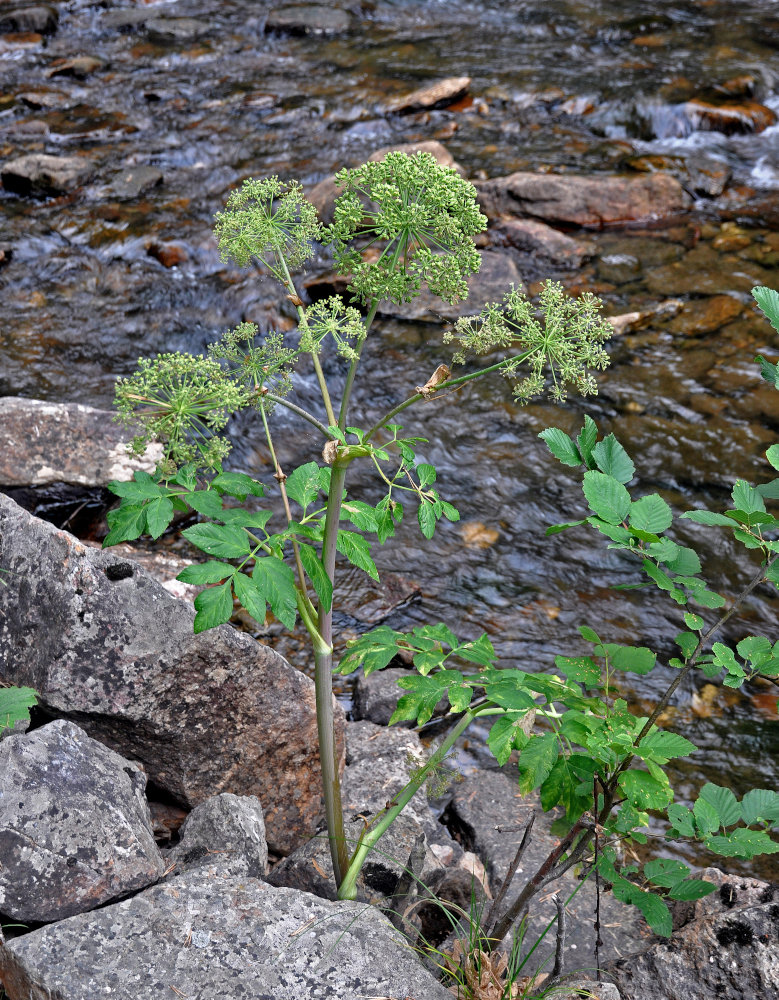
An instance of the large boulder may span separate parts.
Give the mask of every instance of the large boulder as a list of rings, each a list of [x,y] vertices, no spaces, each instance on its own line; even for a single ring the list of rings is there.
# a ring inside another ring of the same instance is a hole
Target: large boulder
[[[451,1000],[451,994],[420,966],[403,940],[374,908],[357,903],[324,901],[294,889],[272,887],[254,878],[226,875],[215,866],[183,875],[122,902],[33,931],[0,946],[0,976],[10,1000],[89,1000],[105,996],[117,1000],[156,1000],[170,995],[225,1000],[302,1000],[319,996],[355,1000],[368,997],[414,997],[426,1000]]]
[[[320,776],[313,682],[271,649],[227,625],[197,635],[193,633],[194,608],[187,602],[175,599],[137,563],[106,550],[91,549],[66,532],[33,517],[8,498],[0,495],[0,561],[10,585],[0,588],[0,680],[34,688],[50,713],[76,721],[93,737],[142,764],[153,782],[190,807],[221,791],[257,796],[263,804],[268,842],[277,853],[287,853],[316,831],[321,812]],[[339,746],[343,747],[343,712],[336,707]]]
[[[161,446],[154,444],[142,459],[130,459],[127,448],[132,435],[113,422],[114,413],[75,403],[56,403],[19,397],[0,397],[0,487],[35,486],[63,483],[85,486],[103,486],[112,480],[128,480],[137,468],[152,473],[162,454]]]
[[[658,173],[637,177],[607,176],[586,177],[564,174],[539,174],[528,172],[517,173],[477,183],[481,208],[491,220],[514,216],[540,219],[549,223],[594,228],[639,223],[648,223],[676,216],[685,209],[689,200],[678,181],[669,175]]]
[[[152,884],[161,876],[165,865],[153,837],[144,791],[147,779],[143,772],[69,722],[58,720],[25,735],[10,736],[0,743],[0,913],[19,921],[55,921],[80,913]]]

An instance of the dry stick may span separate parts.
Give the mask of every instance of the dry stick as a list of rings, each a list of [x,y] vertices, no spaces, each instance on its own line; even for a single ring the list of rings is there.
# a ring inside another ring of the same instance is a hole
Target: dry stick
[[[554,900],[557,912],[557,928],[554,965],[552,971],[550,979],[545,985],[545,988],[557,984],[563,975],[565,958],[564,954],[566,934],[566,917],[565,902],[559,892],[554,895]]]
[[[601,929],[600,914],[600,876],[598,864],[599,860],[599,839],[597,821],[596,817],[594,840],[594,864],[596,893],[595,910],[595,958],[597,979],[598,983],[602,982],[600,963],[600,948],[603,943],[600,934]],[[598,810],[597,805],[598,801],[597,778],[593,776],[593,814],[597,817]]]
[[[531,839],[531,833],[536,817],[534,810],[525,826],[522,838],[514,858],[510,865],[506,875],[488,912],[484,925],[486,937],[491,937],[500,907],[519,866],[522,857]]]
[[[420,878],[425,858],[426,843],[424,833],[420,833],[412,846],[406,868],[401,872],[390,901],[399,908],[392,911],[389,917],[390,923],[401,931],[405,916],[417,893]],[[415,941],[409,944],[414,947]]]

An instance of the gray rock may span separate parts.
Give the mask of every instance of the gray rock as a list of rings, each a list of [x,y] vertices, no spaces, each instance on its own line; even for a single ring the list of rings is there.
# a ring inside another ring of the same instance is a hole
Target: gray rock
[[[412,672],[399,668],[390,667],[371,673],[368,677],[360,676],[356,684],[352,711],[355,719],[368,721],[386,727],[396,707],[398,699],[405,692],[396,685],[400,678],[412,676]],[[411,722],[397,724],[405,728],[412,726]]]
[[[132,434],[113,422],[114,413],[74,403],[54,403],[18,397],[1,397],[0,402],[0,487],[47,485],[60,482],[85,486],[103,486],[112,480],[128,480],[137,468],[151,473],[162,456],[161,446],[154,444],[142,459],[131,459],[126,452]]]
[[[417,963],[410,950],[375,909],[360,903],[329,903],[297,890],[273,887],[249,877],[224,876],[217,867],[184,875],[123,902],[40,929],[0,945],[0,973],[10,1000],[87,1000],[109,995],[113,1000],[157,1000],[161,997],[184,995],[192,1000],[309,1000],[317,999],[362,1000],[367,997],[414,997],[418,1000],[451,1000],[451,994]]]
[[[587,979],[578,979],[564,982],[552,995],[555,1000],[621,1000],[620,994],[616,986],[607,982],[600,983]]]
[[[731,177],[732,172],[730,166],[725,162],[702,155],[694,155],[687,158],[686,165],[689,179],[688,186],[695,194],[710,197],[717,197],[722,193]]]
[[[318,4],[302,4],[279,7],[270,11],[265,21],[265,31],[283,31],[291,34],[304,35],[310,34],[325,35],[339,34],[348,31],[351,25],[351,18],[347,12],[336,8]]]
[[[755,998],[762,1000],[776,1000],[779,996],[779,906],[771,901],[761,904],[736,907],[723,913],[716,911],[687,925],[670,939],[654,944],[642,953],[607,965],[605,971],[616,983],[624,1000],[689,1000],[700,997],[716,997],[720,1000],[741,1000]]]
[[[322,808],[313,682],[271,649],[227,625],[196,635],[192,628],[194,608],[174,598],[135,562],[84,545],[72,536],[32,516],[0,494],[0,562],[15,585],[0,588],[0,677],[9,683],[35,688],[44,707],[54,714],[76,720],[93,737],[143,764],[151,780],[190,807],[222,791],[257,796],[263,804],[269,846],[278,853],[286,853],[309,838],[318,826]],[[336,707],[337,741],[342,746],[343,712]]]
[[[111,196],[120,199],[134,199],[161,184],[163,180],[163,174],[158,168],[149,166],[136,166],[122,172],[115,177],[109,187],[108,191]]]
[[[80,913],[153,884],[163,873],[164,863],[153,837],[144,791],[147,780],[142,771],[84,733],[72,723],[58,720],[28,734],[12,736],[0,743],[0,858],[0,912],[18,921],[55,921]]]
[[[502,222],[490,230],[489,234],[493,245],[507,245],[558,266],[573,268],[579,267],[585,260],[593,255],[592,249],[540,221],[527,219],[510,219]]]
[[[379,312],[402,319],[429,322],[450,322],[461,316],[468,316],[478,314],[486,303],[500,301],[513,285],[520,291],[523,287],[522,277],[514,260],[505,252],[488,250],[481,253],[481,270],[468,280],[469,293],[466,299],[451,305],[425,289],[411,302],[400,305],[384,300],[380,305]]]
[[[186,17],[174,18],[158,17],[148,21],[146,25],[149,36],[152,40],[163,42],[184,41],[190,41],[204,36],[212,30],[210,25],[204,21]]]
[[[239,796],[229,793],[224,793],[206,800],[192,811],[180,829],[180,841],[167,855],[168,862],[175,862],[180,870],[212,861],[217,857],[222,867],[237,875],[244,874],[257,878],[263,878],[268,872],[268,854],[262,808],[259,800],[253,796]]]
[[[678,181],[666,174],[656,173],[638,177],[607,176],[585,177],[566,174],[540,174],[518,172],[507,176],[476,183],[481,207],[491,220],[509,216],[532,217],[554,224],[567,224],[595,228],[656,221],[677,215],[685,209],[689,201]]]
[[[58,24],[58,13],[56,9],[47,5],[37,5],[33,6],[22,6],[0,15],[0,34],[4,34],[16,32],[33,32],[41,34],[52,34],[56,32]]]
[[[538,869],[559,841],[550,831],[551,818],[543,813],[535,796],[522,797],[518,792],[516,781],[498,771],[479,771],[455,787],[454,795],[445,817],[448,826],[466,848],[472,850],[485,861],[493,894],[499,889],[519,846],[525,825],[534,810],[536,815],[532,838],[506,897],[508,907],[527,881]],[[555,915],[555,907],[550,895],[558,889],[566,899],[578,888],[577,894],[567,906],[568,922],[566,940],[565,969],[569,971],[594,967],[595,935],[594,929],[595,885],[591,879],[582,885],[571,871],[558,882],[549,886],[531,904],[528,926],[522,949],[527,952]],[[601,893],[601,961],[638,951],[650,935],[637,910],[616,901],[610,894]],[[537,967],[554,956],[554,927],[534,952],[531,964]]]
[[[76,189],[86,182],[94,174],[94,167],[86,158],[78,156],[55,156],[39,153],[32,153],[5,163],[0,172],[0,179],[6,190],[20,194],[36,197],[45,197],[67,193]]]

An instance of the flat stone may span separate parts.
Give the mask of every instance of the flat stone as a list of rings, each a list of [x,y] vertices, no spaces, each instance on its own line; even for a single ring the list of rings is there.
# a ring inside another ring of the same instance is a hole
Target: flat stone
[[[594,255],[592,248],[580,243],[556,229],[537,220],[525,219],[510,219],[502,222],[488,231],[492,245],[510,246],[561,267],[578,268],[583,261]]]
[[[268,852],[261,802],[254,796],[239,796],[229,793],[224,793],[208,799],[194,808],[181,827],[179,843],[168,853],[167,860],[176,863],[180,870],[218,860],[222,870],[238,875],[244,874],[256,878],[263,878],[268,873]]]
[[[286,6],[274,9],[269,12],[265,21],[265,31],[278,31],[301,35],[314,34],[323,35],[340,34],[348,31],[351,26],[351,18],[346,11],[318,4],[302,4],[294,6]]]
[[[452,1000],[450,993],[419,965],[403,939],[374,908],[357,903],[325,901],[291,888],[276,888],[252,878],[226,875],[215,868],[185,874],[122,902],[32,932],[0,945],[0,973],[10,1000],[91,1000],[105,996],[118,1000],[154,1000],[181,995],[196,1000],[307,1000],[315,998],[346,1000],[383,997]]]
[[[120,199],[135,199],[161,184],[163,180],[163,174],[158,168],[150,166],[137,166],[124,171],[114,177],[109,187],[110,196]]]
[[[693,300],[684,304],[677,316],[672,319],[667,328],[674,333],[687,336],[700,336],[714,332],[741,315],[744,307],[740,299],[727,295],[717,295],[704,299]]]
[[[509,253],[488,250],[481,253],[481,267],[479,272],[468,279],[469,294],[465,300],[450,304],[423,288],[420,294],[410,302],[399,305],[386,300],[379,305],[379,313],[387,315],[407,320],[441,323],[453,321],[459,317],[478,314],[486,303],[500,301],[513,285],[520,291],[523,287],[522,275]]]
[[[150,39],[163,42],[195,40],[208,34],[213,29],[207,22],[193,18],[185,17],[174,18],[159,17],[149,20],[146,25]]]
[[[70,76],[79,79],[85,79],[94,72],[104,66],[103,60],[86,55],[65,59],[57,60],[47,72],[46,76],[50,78],[61,76]]]
[[[56,9],[47,5],[36,5],[34,6],[21,6],[0,15],[0,34],[32,32],[44,35],[56,33],[58,23],[58,13]]]
[[[161,445],[153,445],[142,459],[131,458],[126,451],[132,435],[114,421],[114,413],[74,403],[54,403],[18,397],[1,397],[0,402],[0,487],[35,486],[62,483],[85,486],[104,486],[112,480],[129,480],[136,469],[152,473],[162,455]]]
[[[220,792],[257,796],[263,805],[269,847],[284,855],[309,838],[319,825],[322,807],[313,682],[274,651],[226,624],[195,636],[193,628],[194,609],[188,602],[177,600],[136,563],[107,550],[97,550],[31,515],[0,493],[0,562],[14,585],[0,588],[0,679],[39,691],[41,704],[54,715],[74,718],[93,738],[142,763],[150,778],[183,805],[193,806]],[[336,741],[343,747],[343,711],[336,706]]]
[[[541,174],[518,172],[508,176],[476,183],[481,208],[490,219],[518,216],[536,218],[554,224],[571,225],[592,228],[654,222],[676,216],[686,208],[688,199],[678,181],[667,174],[653,173],[637,177],[629,176],[587,177],[564,174]]]
[[[155,883],[162,873],[165,865],[153,837],[144,791],[147,780],[143,772],[69,722],[58,720],[24,735],[10,736],[0,744],[0,857],[0,913],[19,921],[55,921],[80,913]]]
[[[713,104],[699,99],[693,99],[684,104],[682,110],[695,130],[722,132],[726,134],[744,134],[759,133],[777,122],[777,116],[772,109],[753,101],[734,103]]]
[[[467,93],[471,83],[471,77],[449,77],[418,89],[408,94],[398,96],[389,100],[386,106],[389,113],[394,114],[405,114],[421,110],[443,108],[463,97]]]
[[[94,173],[94,166],[85,157],[71,156],[55,156],[39,153],[32,153],[11,161],[7,161],[0,171],[0,179],[6,190],[24,195],[44,197],[66,193],[75,190],[87,181]]]

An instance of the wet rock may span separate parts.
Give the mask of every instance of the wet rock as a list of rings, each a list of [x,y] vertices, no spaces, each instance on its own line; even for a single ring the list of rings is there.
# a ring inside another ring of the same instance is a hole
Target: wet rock
[[[698,155],[689,157],[686,162],[686,166],[688,174],[688,187],[694,194],[710,197],[717,197],[722,193],[730,179],[732,171],[728,164],[712,158]]]
[[[155,446],[141,459],[131,459],[126,452],[132,434],[113,422],[114,413],[74,403],[54,403],[17,397],[1,397],[0,402],[0,487],[35,486],[60,482],[85,486],[103,486],[112,480],[128,480],[137,468],[152,473],[162,454],[160,446]]]
[[[430,322],[449,322],[459,317],[478,314],[486,303],[501,300],[513,284],[518,290],[523,287],[522,277],[517,265],[508,253],[488,250],[482,253],[480,271],[468,280],[469,294],[465,300],[452,304],[446,302],[423,287],[422,293],[410,302],[399,305],[385,300],[379,307],[379,313],[407,320]]]
[[[158,17],[147,21],[147,29],[150,39],[161,42],[182,41],[191,41],[207,35],[212,29],[210,25],[203,21],[187,17],[174,18]]]
[[[369,721],[379,725],[386,726],[397,705],[397,701],[404,691],[396,685],[400,678],[412,676],[408,670],[390,667],[371,673],[368,677],[360,676],[356,685],[352,712],[355,719]],[[411,726],[412,722],[398,724],[405,727]]]
[[[0,772],[4,776],[0,796],[0,913],[19,921],[55,921],[80,913],[152,884],[163,874],[164,862],[154,840],[144,793],[146,778],[142,771],[84,733],[70,722],[56,721],[29,734],[9,737],[0,744]]]
[[[617,285],[626,283],[635,280],[641,271],[641,264],[637,257],[631,254],[608,254],[599,258],[597,264],[597,274],[600,279]]]
[[[89,56],[80,56],[72,58],[57,60],[47,72],[47,77],[68,76],[78,79],[85,79],[94,72],[103,67],[103,61],[95,57]]]
[[[32,153],[11,161],[7,161],[0,171],[0,179],[6,190],[16,193],[36,197],[46,197],[65,193],[75,190],[87,181],[94,174],[94,167],[87,159],[77,156],[55,156],[39,153]]]
[[[301,4],[294,6],[285,6],[274,9],[269,12],[265,21],[265,31],[279,31],[299,35],[313,34],[322,35],[332,35],[347,32],[351,26],[351,18],[347,12],[339,9],[317,4]]]
[[[36,5],[27,7],[21,6],[16,9],[0,14],[0,34],[31,32],[46,35],[55,33],[58,25],[58,13],[56,9],[47,5]]]
[[[678,181],[666,174],[656,173],[638,177],[586,177],[563,174],[539,174],[520,172],[507,176],[476,183],[480,205],[490,219],[499,219],[505,216],[535,217],[551,223],[595,228],[661,220],[677,215],[686,207],[687,199]]]
[[[0,494],[0,562],[16,585],[0,588],[0,680],[35,688],[45,709],[56,715],[75,718],[92,737],[141,762],[152,780],[182,804],[193,806],[220,792],[257,796],[263,804],[268,843],[276,853],[287,853],[306,840],[317,827],[322,812],[313,683],[272,650],[227,625],[196,635],[191,628],[195,610],[186,602],[174,599],[135,562],[84,545],[71,535],[31,516]],[[342,747],[343,713],[336,709],[337,743]]]
[[[409,94],[401,95],[391,99],[387,104],[387,111],[392,114],[406,114],[425,109],[437,109],[446,107],[463,97],[467,93],[471,83],[471,77],[450,77],[418,89]]]
[[[179,243],[167,242],[169,243],[161,243],[153,241],[147,246],[147,255],[157,260],[163,267],[168,268],[176,267],[185,262],[189,259],[189,254],[185,246]]]
[[[158,168],[150,166],[136,166],[122,172],[114,177],[108,189],[111,196],[124,200],[135,199],[161,184],[163,180],[163,174]]]
[[[122,902],[32,932],[0,945],[0,973],[10,1000],[50,1000],[54,997],[83,1000],[109,995],[115,1000],[156,1000],[169,994],[225,1000],[271,997],[275,1000],[330,997],[346,1000],[380,996],[451,1000],[451,995],[419,965],[401,937],[393,932],[382,915],[364,904],[326,902],[298,890],[272,887],[254,878],[225,875],[217,867],[186,874]]]
[[[694,130],[722,132],[729,135],[759,133],[777,122],[777,115],[769,108],[751,100],[736,104],[713,104],[697,98],[685,103],[682,109]]]
[[[779,951],[775,943],[779,934],[779,908],[773,900],[753,905],[734,905],[723,912],[719,907],[684,926],[671,940],[654,944],[640,954],[606,965],[606,972],[628,1000],[688,1000],[692,997],[716,997],[725,1000],[741,1000],[745,997],[779,997]],[[731,884],[734,895],[739,891]],[[730,887],[724,890],[730,896]]]
[[[379,149],[369,157],[370,161],[380,161],[391,151],[400,151],[412,155],[419,151],[430,153],[436,160],[439,165],[453,168],[462,176],[465,172],[454,159],[449,151],[439,142],[433,140],[416,143],[402,144],[396,146]],[[315,205],[322,221],[327,224],[332,223],[334,202],[340,191],[332,174],[318,183],[307,192],[308,199]]]
[[[525,825],[535,810],[536,816],[531,842],[525,853],[506,898],[508,907],[528,879],[536,872],[558,842],[550,831],[551,817],[542,812],[535,796],[521,796],[514,781],[501,772],[480,771],[455,787],[453,799],[443,819],[463,845],[485,860],[493,894],[499,889],[521,841]],[[579,891],[567,907],[569,917],[566,950],[566,969],[594,965],[595,935],[592,919],[595,901],[595,885],[590,882],[580,885],[574,874],[570,872],[532,901],[523,951],[527,952],[555,914],[555,907],[550,895],[559,889],[565,899],[578,887]],[[642,936],[646,938],[649,933],[637,913],[607,895],[601,894],[601,936],[604,942],[601,958],[620,957],[640,948]],[[554,942],[548,934],[533,954],[531,965],[538,967],[554,954]]]
[[[592,255],[591,248],[580,243],[544,223],[528,219],[513,219],[504,221],[489,230],[489,236],[493,245],[506,245],[541,258],[556,266],[574,268],[579,267],[583,261]]]
[[[741,315],[744,306],[737,298],[727,295],[718,295],[705,299],[692,301],[685,303],[679,313],[668,325],[668,329],[675,333],[687,336],[700,336],[714,332]]]
[[[220,869],[236,875],[245,875],[261,879],[268,873],[268,853],[262,807],[259,799],[253,796],[238,796],[227,792],[208,799],[192,811],[180,830],[180,841],[167,855],[168,862],[176,862],[179,870],[215,861],[219,861]]]
[[[734,257],[720,256],[717,251],[707,244],[700,244],[681,259],[646,271],[645,278],[647,289],[653,294],[660,296],[695,295],[716,295],[724,293],[749,293],[755,284],[765,284],[772,288],[775,279],[772,271],[755,263]]]

